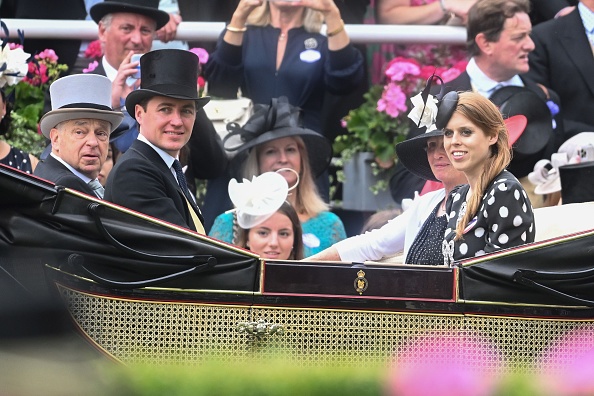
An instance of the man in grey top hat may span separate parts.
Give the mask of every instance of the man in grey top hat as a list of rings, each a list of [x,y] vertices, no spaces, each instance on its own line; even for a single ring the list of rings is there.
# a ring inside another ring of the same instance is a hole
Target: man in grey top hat
[[[183,169],[179,161],[180,151],[190,139],[197,112],[211,99],[207,97],[199,98],[196,84],[198,65],[198,58],[193,52],[174,49],[165,49],[148,52],[141,59],[141,88],[129,94],[126,100],[126,109],[138,121],[140,134],[130,147],[120,158],[111,172],[107,182],[105,199],[115,203],[186,228],[204,233],[202,215],[193,196],[189,193]]]
[[[117,127],[123,118],[123,113],[110,109],[111,83],[106,77],[88,74],[81,74],[64,77],[55,81],[50,87],[52,110],[44,115],[40,122],[40,128],[44,136],[50,139],[52,150],[49,156],[39,163],[33,174],[59,185],[75,189],[103,199],[103,190],[97,178],[101,168],[107,157],[110,135]]]

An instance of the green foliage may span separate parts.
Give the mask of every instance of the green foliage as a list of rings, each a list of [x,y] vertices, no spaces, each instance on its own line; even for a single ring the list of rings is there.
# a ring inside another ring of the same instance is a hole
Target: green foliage
[[[394,118],[384,112],[377,111],[377,103],[383,93],[383,85],[374,85],[364,96],[365,102],[359,107],[350,111],[345,118],[347,133],[339,136],[334,140],[333,148],[336,155],[340,155],[344,159],[350,159],[355,152],[373,152],[376,158],[383,162],[396,161],[395,145],[404,140],[408,131],[408,122],[399,118]]]
[[[368,365],[354,368],[334,367],[329,366],[312,368],[299,367],[288,362],[273,360],[267,363],[209,363],[195,367],[163,367],[133,366],[116,371],[109,394],[130,396],[139,395],[145,396],[158,395],[238,395],[249,396],[296,395],[321,396],[334,395],[349,396],[382,395],[385,371]]]
[[[45,144],[45,138],[38,131],[37,125],[42,114],[44,102],[44,91],[23,81],[13,86],[7,88],[7,94],[13,94],[15,99],[15,104],[12,113],[12,121],[9,130],[6,135],[6,139],[9,144],[37,156],[43,151]]]

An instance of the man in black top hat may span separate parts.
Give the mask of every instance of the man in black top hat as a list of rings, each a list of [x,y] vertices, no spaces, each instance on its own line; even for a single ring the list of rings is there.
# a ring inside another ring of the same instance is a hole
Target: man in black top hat
[[[204,233],[202,216],[193,196],[189,193],[182,167],[179,161],[180,151],[191,137],[197,110],[201,108],[211,99],[207,97],[199,98],[196,85],[198,66],[198,57],[189,51],[170,49],[164,49],[146,53],[141,59],[141,88],[129,94],[126,100],[126,108],[139,124],[140,135],[118,161],[107,180],[105,199],[129,208],[189,229]]]
[[[124,102],[129,94],[141,83],[136,79],[133,85],[129,85],[129,78],[137,73],[138,62],[131,62],[132,55],[146,53],[150,51],[156,31],[167,24],[170,17],[167,13],[158,9],[159,0],[105,0],[92,6],[89,12],[92,18],[98,25],[100,40],[104,49],[104,55],[93,73],[105,75],[112,81],[112,107],[125,110]],[[190,153],[187,165],[190,185],[193,185],[194,178],[207,179],[216,177],[223,173],[227,164],[227,157],[214,127],[202,108],[197,110],[193,136],[188,145]],[[125,117],[118,138],[113,141],[118,151],[125,152],[139,134],[134,116],[124,111]]]

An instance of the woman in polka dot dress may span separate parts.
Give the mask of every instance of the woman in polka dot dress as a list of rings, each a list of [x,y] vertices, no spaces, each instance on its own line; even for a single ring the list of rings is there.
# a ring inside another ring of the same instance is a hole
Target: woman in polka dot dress
[[[501,115],[496,106],[482,95],[471,92],[449,94],[451,100],[455,101],[456,108],[444,131],[444,147],[453,166],[465,174],[470,184],[455,188],[449,195],[446,206],[448,222],[442,247],[445,265],[451,265],[456,261],[466,258],[478,256],[498,250],[516,246],[534,241],[535,234],[534,217],[531,204],[525,191],[517,179],[505,169],[511,159],[511,151],[508,144],[508,133]]]
[[[37,158],[30,154],[26,153],[19,149],[12,147],[4,140],[0,139],[0,163],[23,171],[32,175],[34,169],[38,162]],[[11,121],[10,114],[10,106],[7,104],[5,92],[0,88],[0,135],[4,135],[8,130]]]

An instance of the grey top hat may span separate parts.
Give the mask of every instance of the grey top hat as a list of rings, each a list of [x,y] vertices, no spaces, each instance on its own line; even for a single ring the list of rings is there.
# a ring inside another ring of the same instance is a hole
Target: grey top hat
[[[159,0],[105,0],[92,6],[89,12],[92,19],[97,23],[107,14],[116,13],[131,13],[144,15],[153,19],[156,21],[156,29],[159,29],[168,23],[170,15],[163,11],[158,9]]]
[[[111,133],[117,128],[123,119],[123,113],[111,110],[111,82],[107,77],[95,74],[77,74],[60,78],[51,84],[49,89],[50,93],[52,109],[40,119],[40,128],[44,136],[49,139],[51,129],[63,121],[86,118],[104,120],[111,123]]]
[[[163,96],[176,99],[195,100],[197,110],[210,102],[210,97],[199,97],[197,85],[198,71],[198,59],[197,55],[189,51],[177,49],[162,49],[146,53],[140,59],[141,81],[141,87],[128,95],[125,102],[127,111],[131,116],[135,118],[135,105],[148,98],[155,96]]]

